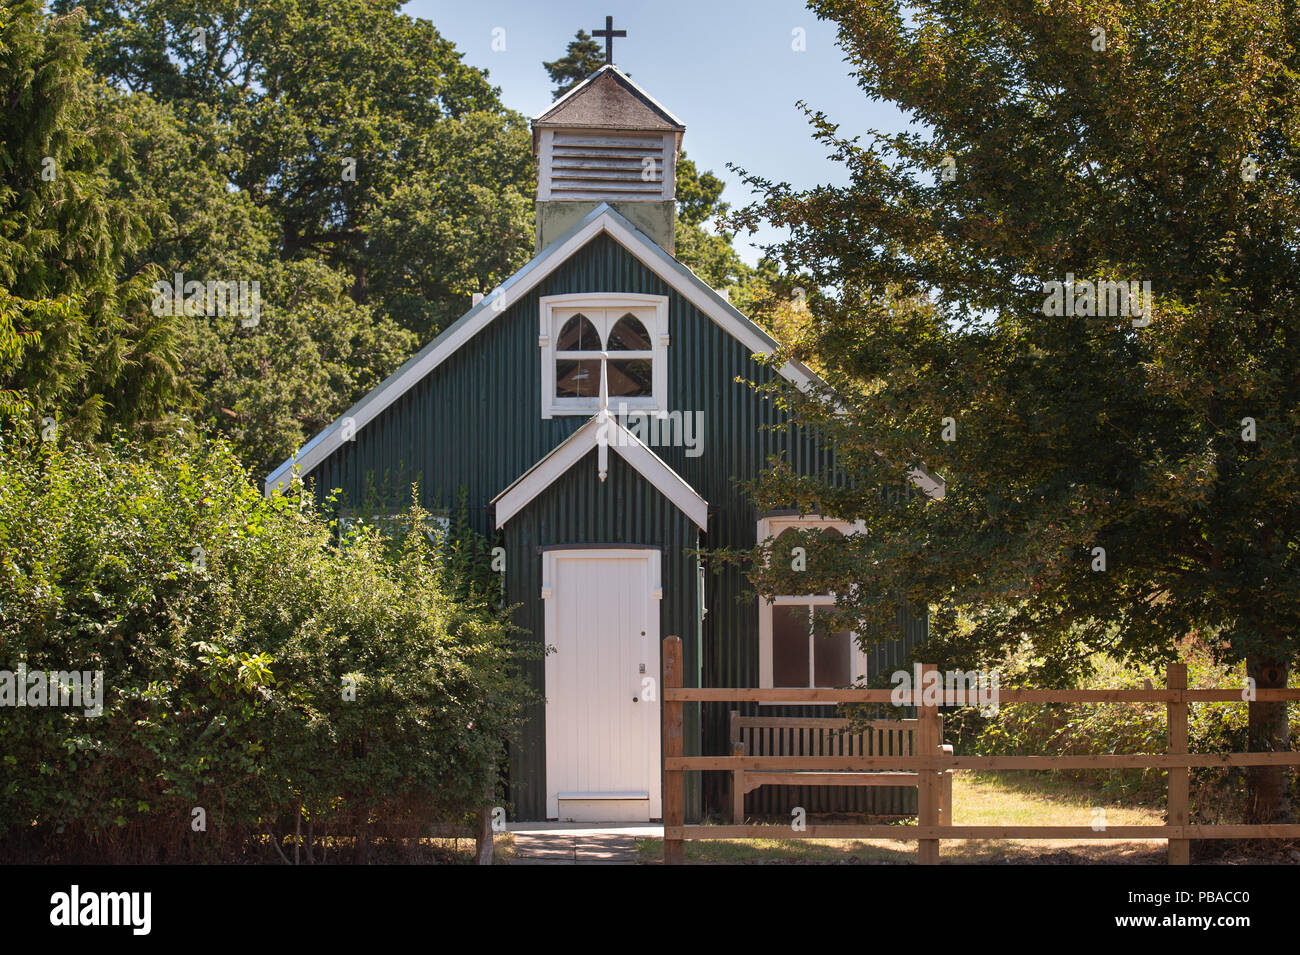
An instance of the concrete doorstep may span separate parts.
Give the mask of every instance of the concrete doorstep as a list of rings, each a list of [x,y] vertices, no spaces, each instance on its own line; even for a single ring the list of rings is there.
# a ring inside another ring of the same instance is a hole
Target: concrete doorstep
[[[588,827],[569,823],[549,823],[545,824],[528,824],[528,828],[511,829],[514,847],[514,864],[636,864],[638,860],[636,839],[651,836],[662,838],[662,826],[613,824]]]

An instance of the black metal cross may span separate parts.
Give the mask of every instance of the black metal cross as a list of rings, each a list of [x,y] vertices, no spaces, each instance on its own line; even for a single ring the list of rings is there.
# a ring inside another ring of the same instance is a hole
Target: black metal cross
[[[606,64],[613,64],[613,39],[616,37],[627,37],[627,30],[613,30],[612,16],[607,16],[605,30],[593,30],[592,37],[604,37],[606,42]]]

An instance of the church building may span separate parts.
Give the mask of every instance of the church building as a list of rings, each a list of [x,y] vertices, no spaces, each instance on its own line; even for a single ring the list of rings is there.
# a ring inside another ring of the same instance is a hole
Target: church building
[[[504,600],[529,638],[555,648],[524,667],[546,701],[534,711],[507,766],[511,820],[644,821],[661,819],[660,645],[665,635],[681,636],[686,685],[728,687],[840,687],[899,668],[928,622],[899,613],[897,638],[864,655],[848,632],[814,636],[813,619],[831,595],[754,596],[741,569],[709,562],[714,548],[746,548],[795,526],[846,534],[846,523],[814,515],[760,513],[742,489],[779,453],[803,473],[832,475],[834,452],[795,426],[750,385],[778,374],[805,387],[817,381],[811,370],[794,361],[774,370],[755,359],[777,349],[774,339],[674,257],[675,171],[685,129],[682,122],[609,62],[532,121],[538,172],[535,256],[269,476],[267,493],[299,474],[321,495],[340,488],[343,508],[378,498],[400,511],[416,481],[425,506],[437,514],[464,493],[474,527],[504,549]],[[748,795],[748,812],[787,812],[792,804],[814,811],[914,812],[915,789],[770,786]],[[727,755],[729,704],[688,704],[685,753]],[[688,792],[687,818],[701,818],[725,806],[726,782],[703,773]],[[757,704],[739,707],[751,715],[834,715],[826,708]]]

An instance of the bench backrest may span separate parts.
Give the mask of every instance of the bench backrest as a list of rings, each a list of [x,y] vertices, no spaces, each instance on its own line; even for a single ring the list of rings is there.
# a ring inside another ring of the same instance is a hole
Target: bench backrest
[[[730,736],[733,746],[741,742],[745,756],[906,756],[915,754],[916,733],[919,721],[914,719],[868,721],[855,725],[847,718],[746,717],[733,710],[730,715]]]

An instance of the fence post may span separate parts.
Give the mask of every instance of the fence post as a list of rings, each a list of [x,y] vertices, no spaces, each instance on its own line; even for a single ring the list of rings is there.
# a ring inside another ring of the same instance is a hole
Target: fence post
[[[940,772],[939,818],[942,826],[950,826],[954,825],[952,817],[952,789],[953,773],[950,769]],[[940,716],[938,724],[938,745],[937,752],[946,755],[951,755],[952,747],[944,744],[943,723],[943,717]]]
[[[478,812],[476,820],[475,843],[475,865],[492,865],[494,853],[493,804],[495,800],[495,785],[490,783],[485,794],[487,802]]]
[[[1189,823],[1189,769],[1184,767],[1168,769],[1167,826],[1186,827]],[[1188,753],[1188,731],[1189,704],[1184,701],[1167,703],[1167,745],[1169,755],[1184,755]],[[1173,865],[1190,865],[1190,840],[1169,838],[1168,843],[1168,864]],[[1187,665],[1177,661],[1167,666],[1167,688],[1171,690],[1187,690]]]
[[[730,773],[731,821],[732,825],[744,825],[744,801],[745,789],[743,772],[737,770]],[[739,723],[740,713],[736,710],[730,710],[729,720],[730,755],[743,757],[746,752]]]
[[[683,680],[682,661],[682,644],[679,636],[669,636],[664,639],[662,656],[663,666],[663,753],[665,759],[684,756],[683,702],[667,700],[667,691],[681,688]],[[665,828],[664,851],[665,865],[684,865],[684,840],[668,838],[668,829],[684,826],[684,772],[664,770],[663,775],[663,819]]]
[[[912,689],[917,695],[915,702],[918,719],[917,754],[929,758],[939,755],[941,718],[937,704],[924,705],[921,696],[922,687],[929,681],[928,674],[937,671],[937,665],[925,663],[922,667],[922,683]],[[940,780],[937,772],[930,767],[918,768],[918,825],[922,827],[934,827],[939,825]],[[918,844],[918,862],[923,865],[939,865],[939,839],[919,839]]]

